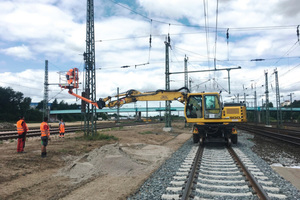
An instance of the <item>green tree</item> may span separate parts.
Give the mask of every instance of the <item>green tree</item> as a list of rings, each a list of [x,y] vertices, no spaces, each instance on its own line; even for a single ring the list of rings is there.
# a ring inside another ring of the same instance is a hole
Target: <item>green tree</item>
[[[19,92],[15,92],[12,88],[8,87],[6,88],[0,87],[0,121],[5,121],[9,122],[18,120],[19,116],[23,115],[25,118],[27,113],[30,109],[31,98],[27,97],[23,98],[23,93]]]
[[[51,110],[66,110],[79,109],[79,105],[75,104],[77,103],[71,104],[69,106],[69,104],[63,101],[63,100],[58,103],[58,101],[59,100],[55,99],[52,104],[51,106]],[[59,120],[60,119],[63,118],[65,122],[66,121],[78,121],[82,120],[82,117],[84,117],[80,114],[62,114],[57,116]]]
[[[52,103],[51,108],[51,110],[59,110],[59,105],[57,100],[56,97]]]
[[[43,100],[39,102],[36,108],[36,109],[41,110],[43,110],[44,102],[44,100]]]

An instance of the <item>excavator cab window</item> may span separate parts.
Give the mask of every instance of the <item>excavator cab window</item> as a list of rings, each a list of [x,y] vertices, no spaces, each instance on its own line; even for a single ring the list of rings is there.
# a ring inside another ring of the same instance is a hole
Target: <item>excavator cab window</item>
[[[187,102],[186,105],[186,114],[187,118],[203,118],[202,111],[202,95],[194,95],[189,97]]]
[[[209,119],[216,119],[221,118],[221,105],[219,99],[220,98],[216,95],[205,95],[204,101],[205,107],[204,114],[204,118]]]

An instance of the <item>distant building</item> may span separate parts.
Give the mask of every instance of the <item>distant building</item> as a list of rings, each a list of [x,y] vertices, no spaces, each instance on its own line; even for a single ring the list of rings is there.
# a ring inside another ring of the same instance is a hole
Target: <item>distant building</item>
[[[281,107],[288,106],[292,103],[288,100],[285,100],[285,101],[281,103]]]
[[[30,107],[32,108],[36,108],[38,106],[39,102],[31,102]],[[51,107],[52,103],[48,103],[48,107]]]

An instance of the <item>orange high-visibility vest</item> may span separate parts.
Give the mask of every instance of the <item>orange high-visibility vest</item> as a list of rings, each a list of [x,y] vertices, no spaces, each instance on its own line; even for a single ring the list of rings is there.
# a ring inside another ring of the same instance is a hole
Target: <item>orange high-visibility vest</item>
[[[20,119],[17,123],[17,131],[19,135],[23,134],[24,130],[22,124],[24,121],[25,120]]]
[[[47,123],[46,122],[42,122],[40,126],[41,133],[41,137],[47,136],[50,135],[50,129],[48,129],[48,135],[47,135],[45,130],[44,127],[46,125],[49,127]]]
[[[59,131],[60,129],[59,133],[64,133],[65,131],[65,124],[63,123],[62,122],[59,126]]]
[[[72,84],[74,77],[74,71],[75,70],[71,69],[67,72],[68,78],[69,76],[68,80],[68,84]]]

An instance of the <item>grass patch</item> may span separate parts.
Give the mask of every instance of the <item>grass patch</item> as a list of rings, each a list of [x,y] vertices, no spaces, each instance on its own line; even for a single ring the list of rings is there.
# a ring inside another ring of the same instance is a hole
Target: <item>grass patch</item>
[[[142,132],[139,132],[139,134],[144,135],[149,134],[153,134],[153,132],[151,131],[146,131]]]
[[[97,133],[93,135],[83,136],[75,137],[76,140],[85,140],[89,141],[100,140],[118,140],[118,138],[114,136],[110,135],[97,132]]]

